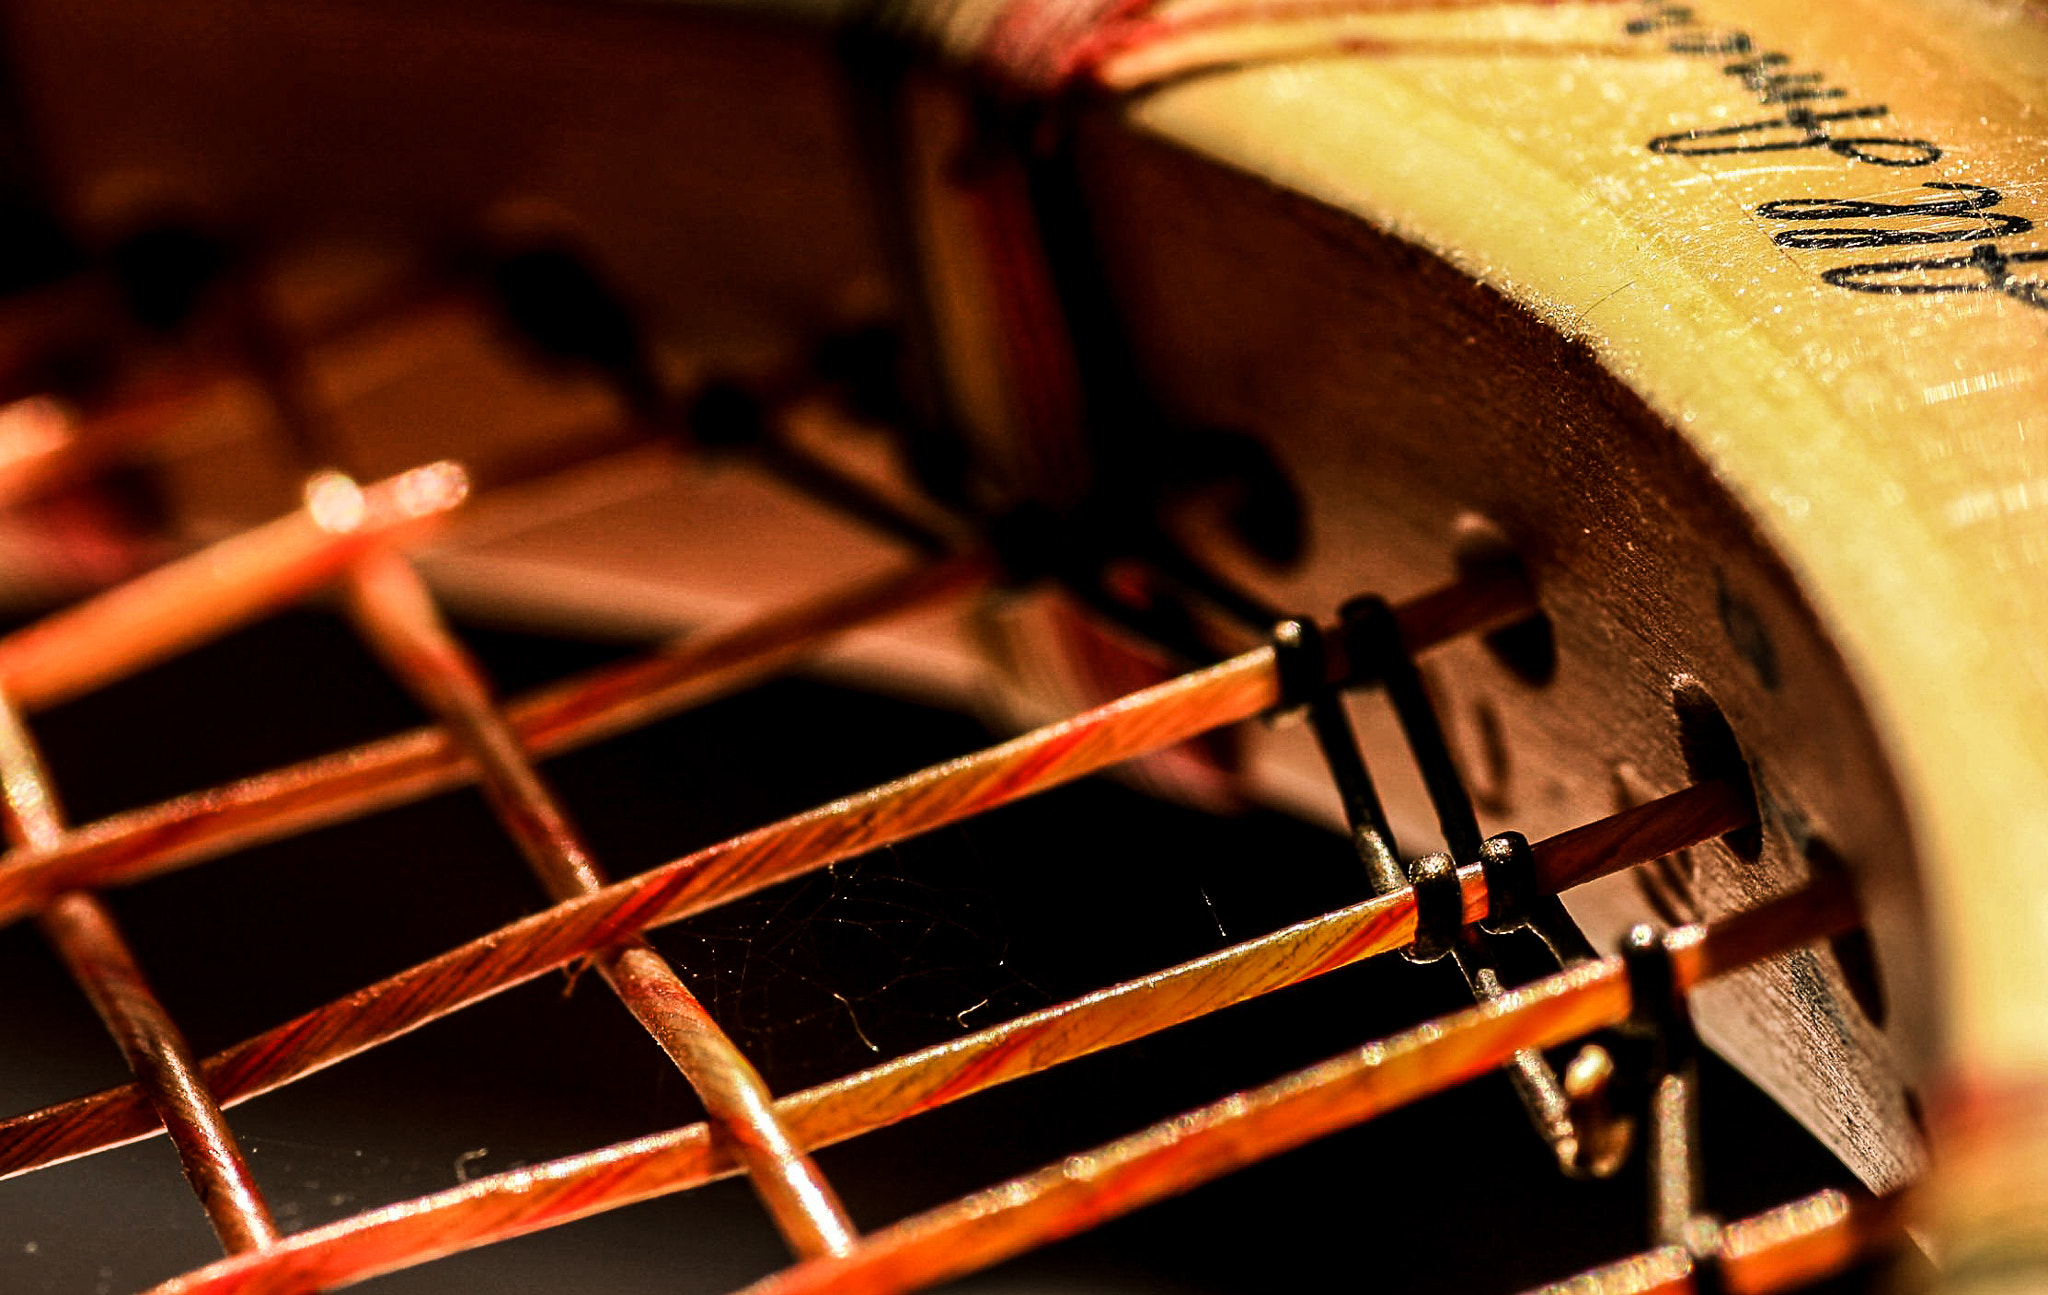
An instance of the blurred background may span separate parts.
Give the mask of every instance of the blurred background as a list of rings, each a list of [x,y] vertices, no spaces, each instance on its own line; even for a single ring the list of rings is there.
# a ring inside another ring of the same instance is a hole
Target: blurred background
[[[1362,881],[1341,838],[1270,813],[1216,819],[1099,779],[1017,805],[656,933],[655,940],[782,1093],[1364,897]],[[1014,1292],[1259,1292],[1349,1271],[1378,1290],[1508,1292],[1606,1261],[1643,1244],[1644,1194],[1637,1167],[1598,1185],[1560,1180],[1504,1078],[1497,1075],[960,1284],[961,1290]],[[601,985],[552,975],[230,1113],[283,1226],[292,1231],[476,1177],[694,1120],[700,1111],[668,1063]],[[113,903],[166,1003],[205,1052],[540,906],[543,898],[475,793],[464,790],[115,892]],[[1385,958],[821,1152],[858,1225],[870,1229],[1469,1002],[1454,972]],[[986,742],[978,722],[891,696],[799,679],[769,686],[546,765],[601,857],[621,874]],[[51,714],[37,726],[72,813],[82,821],[420,722],[408,703],[333,617],[314,611],[282,617]],[[0,1184],[0,1287],[39,1295],[134,1291],[218,1253],[161,1138]],[[779,1244],[744,1184],[728,1182],[367,1284],[375,1292],[729,1291],[784,1262]],[[120,1057],[30,926],[0,931],[0,1103],[13,1112],[122,1081]],[[1705,1089],[1707,1201],[1730,1218],[1849,1177],[1813,1140],[1732,1071],[1711,1063]],[[473,628],[468,637],[509,691],[609,658],[616,645]]]
[[[286,5],[9,2],[0,52],[0,389],[0,598],[24,616],[291,507],[309,466],[340,466],[367,478],[451,454],[484,486],[472,514],[425,561],[505,695],[605,660],[652,638],[834,585],[897,555],[897,545],[797,499],[751,466],[705,474],[678,466],[660,395],[727,381],[770,393],[802,388],[823,339],[901,314],[890,231],[870,181],[861,77],[842,68],[818,5],[684,10],[667,4],[332,0]],[[789,884],[654,936],[779,1093],[790,1091],[1365,897],[1365,884],[1340,837],[1273,812],[1202,813],[1097,779]],[[1600,1184],[1563,1183],[1498,1076],[962,1283],[972,1291],[1254,1292],[1356,1272],[1380,1291],[1510,1291],[1618,1257],[1644,1241],[1640,1171]],[[601,988],[552,975],[233,1112],[259,1180],[288,1231],[698,1117],[695,1101],[658,1051]],[[542,906],[543,896],[471,790],[240,853],[109,897],[163,998],[203,1054]],[[959,622],[930,620],[858,642],[815,671],[546,764],[606,866],[621,875],[990,741],[979,640]],[[858,1223],[869,1229],[1470,1002],[1453,971],[1389,961],[1352,969],[819,1154]],[[62,798],[81,823],[423,722],[331,610],[319,607],[279,617],[33,720]],[[113,1295],[207,1262],[214,1243],[165,1143],[152,1141],[0,1184],[0,1289],[36,1295]],[[743,1184],[727,1183],[369,1284],[377,1292],[718,1292],[765,1274],[786,1258]],[[122,1081],[120,1059],[30,926],[0,932],[0,1106],[20,1112]],[[1716,1062],[1706,1081],[1708,1203],[1732,1217],[1849,1176],[1764,1097]],[[901,497],[906,446],[856,417],[793,427],[883,497]],[[593,344],[611,318],[581,285],[614,289],[641,331],[619,348]],[[506,287],[533,258],[574,253],[567,286]],[[590,327],[553,342],[545,320],[581,310]]]

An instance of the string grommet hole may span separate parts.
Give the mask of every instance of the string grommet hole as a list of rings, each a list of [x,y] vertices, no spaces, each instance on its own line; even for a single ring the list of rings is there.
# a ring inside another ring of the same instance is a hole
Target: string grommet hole
[[[1514,678],[1531,687],[1547,686],[1556,675],[1558,660],[1555,629],[1547,614],[1539,610],[1527,618],[1484,635],[1481,641],[1487,653]],[[1497,524],[1478,514],[1465,514],[1456,525],[1455,559],[1458,576],[1469,579],[1509,572],[1528,580],[1528,567],[1515,545]]]
[[[1704,685],[1691,675],[1680,675],[1672,681],[1671,702],[1681,752],[1691,781],[1695,783],[1721,782],[1742,789],[1749,799],[1749,825],[1720,838],[1740,861],[1754,864],[1762,853],[1762,831],[1753,770],[1727,718]]]

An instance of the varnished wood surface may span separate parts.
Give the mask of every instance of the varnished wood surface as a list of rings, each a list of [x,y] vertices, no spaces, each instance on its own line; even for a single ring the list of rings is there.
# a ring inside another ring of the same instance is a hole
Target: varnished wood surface
[[[1457,17],[1406,16],[1376,54],[1193,77],[1149,97],[1136,114],[1150,128],[1427,245],[1575,338],[1675,424],[1799,574],[1886,734],[1886,753],[1909,783],[1916,840],[1943,862],[1929,895],[1951,965],[1943,1005],[1948,1041],[1988,1066],[2030,1068],[2048,1054],[2041,1017],[2010,984],[2048,984],[2048,968],[1989,948],[2042,949],[1970,876],[1970,862],[2000,853],[2000,841],[2030,838],[2043,773],[2038,721],[2018,718],[2043,697],[2036,645],[1961,628],[2040,623],[2040,581],[2027,579],[2039,521],[2029,493],[2040,461],[2033,428],[2043,367],[2040,309],[2000,292],[1891,297],[1846,291],[1823,280],[1829,269],[1908,255],[1885,247],[1822,252],[1777,246],[1765,204],[1819,198],[1910,203],[1941,198],[1928,184],[1981,184],[2008,196],[1995,209],[2029,217],[2042,163],[2020,75],[2033,26],[2024,10],[2006,17],[2014,45],[2002,59],[1965,56],[1906,34],[1921,14],[1911,6],[1841,5],[1797,17],[1767,4],[1696,6],[1697,25],[1629,33],[1643,6],[1566,6],[1550,28],[1526,15],[1512,43],[1527,77],[1499,78],[1483,59],[1429,46],[1431,32],[1458,33]],[[1822,147],[1695,157],[1651,153],[1651,140],[1780,115],[1722,67],[1740,58],[1672,53],[1677,38],[1718,48],[1732,31],[1845,94],[1827,107],[1885,105],[1867,135],[1930,142],[1942,155],[1926,166],[1871,165]],[[1960,222],[1898,214],[1857,228],[1942,230]],[[1967,254],[1968,242],[1917,245],[1925,256]],[[2038,243],[2023,233],[1999,244],[2019,252]],[[1969,28],[1971,14],[1951,9],[1947,26]]]
[[[1210,556],[1285,604],[1320,609],[1367,587],[1403,595],[1443,580],[1459,542],[1482,526],[1519,549],[1558,631],[1558,674],[1538,687],[1472,644],[1451,651],[1434,679],[1496,825],[1552,831],[1692,781],[1706,726],[1723,721],[1757,782],[1763,832],[1675,863],[1659,902],[1720,916],[1799,883],[1816,843],[1854,875],[1869,913],[1890,1021],[1870,1020],[1825,952],[1747,976],[1702,1000],[1708,1032],[1877,1184],[1895,1185],[1921,1164],[1905,1086],[1930,1098],[1956,1203],[1934,1218],[2027,1218],[2027,1154],[1997,1145],[2048,1067],[2041,910],[2005,898],[2040,891],[2048,659],[2025,628],[2043,620],[2039,384],[2044,365],[2034,260],[1875,271],[1841,282],[1853,265],[2038,248],[2027,200],[2040,182],[2038,10],[1857,0],[1799,17],[1757,0],[1695,6],[1683,21],[1646,4],[1232,6],[1157,6],[961,6],[925,19],[998,79],[1075,92],[1070,176],[1088,214],[1088,260],[1146,389],[1175,420],[1250,428],[1271,445],[1309,499],[1314,549],[1305,568],[1276,578],[1221,544]],[[747,48],[798,90],[753,116],[716,56],[687,56],[700,77],[672,79],[649,15],[607,11],[530,98],[564,104],[561,133],[499,132],[490,71],[529,59],[550,11],[518,7],[474,67],[411,17],[332,4],[284,33],[236,8],[91,23],[56,7],[21,6],[11,24],[38,71],[27,90],[69,210],[103,233],[166,194],[303,252],[298,310],[317,317],[323,291],[394,274],[392,246],[535,216],[577,227],[651,300],[716,304],[653,311],[679,374],[708,350],[727,360],[887,294],[831,104],[838,90],[820,49],[719,18],[703,51]],[[1029,426],[1049,480],[1077,450],[1036,424],[1075,416],[1072,393],[1017,383],[997,320],[1023,297],[975,258],[1014,196],[952,164],[965,114],[943,104],[913,126],[944,264],[926,268],[959,310],[958,352],[982,354],[956,381],[985,404],[991,442]],[[533,394],[427,328],[411,337],[462,380],[380,385],[370,350],[333,369],[352,450],[370,460],[482,424]],[[285,90],[268,55],[172,60],[225,15],[257,49],[299,49],[309,80],[373,73],[330,115],[368,137],[421,106],[419,84],[457,84],[464,107],[394,157],[310,148],[327,127],[264,112]],[[663,506],[651,504],[595,542],[514,535],[497,583],[517,587],[519,571],[641,563],[655,585],[687,583],[690,563],[644,557]],[[714,125],[643,194],[631,150],[574,147],[672,121],[659,89],[679,83]],[[605,401],[580,387],[498,424],[507,441],[541,440]],[[1795,121],[1729,134],[1800,102],[1858,110],[1809,140]],[[1628,880],[1579,902],[1596,926],[1641,911],[1647,891]],[[247,505],[181,458],[175,472],[197,514]],[[1859,246],[1785,237],[1858,222],[1931,240]],[[128,114],[105,68],[140,69],[162,116]],[[755,200],[671,223],[682,194],[732,185]],[[1301,767],[1284,735],[1262,746],[1254,778]],[[1812,73],[1830,98],[1789,100],[1771,68]],[[434,150],[451,138],[477,144],[463,169],[437,175]],[[1972,215],[1913,209],[1995,191]],[[362,16],[378,40],[322,42]],[[230,464],[261,457],[238,425]],[[419,67],[374,58],[413,41]],[[1824,201],[1859,213],[1798,221]]]

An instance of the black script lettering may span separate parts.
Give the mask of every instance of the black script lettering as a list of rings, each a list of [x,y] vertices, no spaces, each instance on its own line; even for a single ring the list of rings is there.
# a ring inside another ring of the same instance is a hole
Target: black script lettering
[[[1658,6],[1649,16],[1630,20],[1624,28],[1629,35],[1644,35],[1661,30],[1682,28],[1695,24],[1694,12],[1689,7],[1667,4]]]
[[[1787,55],[1777,52],[1767,52],[1745,61],[1725,65],[1721,70],[1726,75],[1749,81],[1767,74],[1767,69],[1783,66],[1791,61]]]
[[[1648,144],[1652,152],[1680,156],[1708,156],[1773,152],[1823,148],[1849,160],[1891,167],[1925,166],[1941,158],[1942,150],[1929,141],[1888,137],[1832,137],[1825,123],[1889,116],[1888,106],[1874,105],[1825,113],[1793,107],[1783,117],[1722,127],[1699,129],[1657,137]]]
[[[2020,279],[2011,272],[2014,265],[2048,263],[2048,250],[2010,251],[1985,243],[1963,256],[1869,263],[1838,268],[1822,274],[1824,282],[1856,292],[1889,295],[1928,295],[1997,292],[2033,308],[2048,311],[2048,279]]]
[[[1840,99],[1846,97],[1846,90],[1821,85],[1822,73],[1799,73],[1775,75],[1749,80],[1748,84],[1765,104],[1775,104]]]
[[[2028,232],[2034,227],[2032,221],[2023,217],[1995,213],[1984,219],[1988,222],[1972,228],[1950,231],[1907,231],[1860,227],[1838,227],[1783,232],[1774,236],[1773,241],[1778,246],[1798,250],[1841,250],[1863,248],[1982,241]]]
[[[1753,38],[1745,32],[1734,31],[1721,34],[1696,33],[1682,36],[1667,43],[1667,47],[1672,53],[1697,56],[1719,56],[1747,54],[1754,48]]]
[[[2003,200],[1999,190],[1972,183],[1932,182],[1922,187],[1972,196],[1921,203],[1894,203],[1865,200],[1818,198],[1785,199],[1762,203],[1756,213],[1770,219],[1789,221],[1849,220],[1894,217],[1966,217],[1982,212],[1978,226],[1959,230],[1903,230],[1869,226],[1843,226],[1781,232],[1772,239],[1779,246],[1801,250],[1842,249],[1988,240],[2031,231],[2035,225],[2029,218],[1984,210]]]
[[[1903,215],[1926,216],[1965,216],[1996,205],[2004,197],[1999,191],[1988,186],[1963,182],[1926,182],[1922,188],[1971,195],[1966,197],[1923,203],[1893,203],[1860,199],[1800,198],[1776,200],[1763,203],[1757,209],[1758,214],[1781,220],[1839,220]]]
[[[1790,59],[1782,53],[1769,52],[1746,61],[1725,65],[1721,72],[1740,80],[1766,104],[1844,98],[1847,92],[1841,89],[1822,85],[1824,74],[1817,72],[1782,73],[1769,70],[1786,65]]]

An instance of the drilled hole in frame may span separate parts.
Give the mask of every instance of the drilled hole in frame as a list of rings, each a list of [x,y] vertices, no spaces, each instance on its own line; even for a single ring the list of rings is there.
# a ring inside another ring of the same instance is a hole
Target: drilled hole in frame
[[[1681,752],[1692,782],[1721,781],[1741,789],[1748,800],[1751,825],[1726,834],[1721,840],[1743,862],[1756,862],[1761,853],[1762,835],[1753,772],[1729,723],[1705,687],[1697,679],[1682,675],[1672,681],[1672,705]]]
[[[1557,662],[1555,635],[1549,616],[1540,610],[1530,618],[1485,635],[1481,641],[1487,652],[1517,679],[1537,688],[1549,683],[1556,674]],[[1468,579],[1508,571],[1528,577],[1527,567],[1507,534],[1494,523],[1478,514],[1463,514],[1455,525],[1454,556],[1459,577]]]

